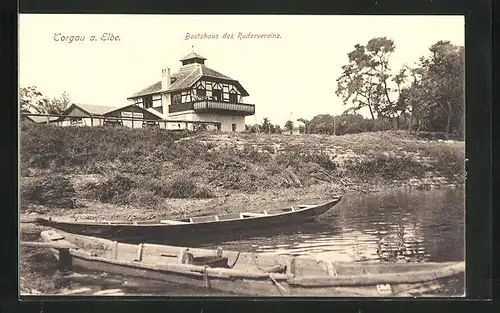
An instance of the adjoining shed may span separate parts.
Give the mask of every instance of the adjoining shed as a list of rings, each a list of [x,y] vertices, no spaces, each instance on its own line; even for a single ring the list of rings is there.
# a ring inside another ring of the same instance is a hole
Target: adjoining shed
[[[118,107],[114,106],[91,105],[85,104],[73,104],[66,109],[58,119],[54,121],[57,125],[64,126],[125,126],[135,128],[140,128],[147,125],[160,125],[154,121],[162,120],[162,116],[133,104]]]

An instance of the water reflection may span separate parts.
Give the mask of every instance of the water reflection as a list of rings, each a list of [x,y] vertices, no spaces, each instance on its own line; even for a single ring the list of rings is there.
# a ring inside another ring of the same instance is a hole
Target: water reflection
[[[274,254],[305,255],[312,257],[333,259],[348,262],[354,261],[435,262],[458,261],[464,260],[465,245],[464,240],[464,204],[465,198],[463,189],[444,189],[429,191],[399,190],[383,194],[369,195],[345,195],[341,202],[315,222],[269,230],[249,231],[229,238],[221,236],[213,242],[197,245],[211,247],[218,244],[226,249]],[[128,294],[174,295],[204,295],[203,291],[197,291],[190,287],[174,286],[168,287],[164,284],[156,290],[130,289]],[[440,295],[456,296],[464,293],[464,278],[458,278],[435,292]],[[130,283],[123,278],[120,288]],[[211,291],[209,295],[224,295]]]
[[[301,226],[296,226],[286,229],[275,229],[273,234],[265,234],[243,237],[239,240],[221,240],[217,243],[226,248],[265,253],[299,255],[309,255],[315,257],[330,257],[342,261],[358,261],[373,260],[407,262],[438,261],[456,261],[464,259],[464,193],[462,189],[444,189],[428,191],[400,190],[384,194],[370,195],[346,195],[343,201],[316,222]],[[215,243],[210,243],[202,246],[209,246]]]

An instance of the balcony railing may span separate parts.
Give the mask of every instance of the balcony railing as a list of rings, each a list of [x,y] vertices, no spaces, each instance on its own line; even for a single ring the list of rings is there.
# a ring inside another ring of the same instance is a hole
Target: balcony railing
[[[235,115],[243,115],[243,116],[255,114],[255,106],[252,104],[237,103],[233,103],[211,100],[206,99],[204,100],[199,100],[192,102],[185,103],[175,104],[169,106],[169,112],[172,113],[190,110],[201,113],[205,112],[210,113],[232,114]]]

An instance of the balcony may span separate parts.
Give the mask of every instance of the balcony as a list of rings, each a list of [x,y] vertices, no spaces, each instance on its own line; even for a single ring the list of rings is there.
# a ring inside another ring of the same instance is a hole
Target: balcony
[[[255,114],[255,106],[252,104],[236,103],[232,103],[206,99],[204,100],[199,100],[192,102],[185,103],[175,104],[169,106],[169,112],[173,113],[190,110],[193,110],[198,113],[212,113],[232,115],[247,116]]]

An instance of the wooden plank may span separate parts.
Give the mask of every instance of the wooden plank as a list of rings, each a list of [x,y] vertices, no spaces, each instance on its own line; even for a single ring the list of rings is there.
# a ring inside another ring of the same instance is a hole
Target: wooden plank
[[[20,241],[20,246],[29,247],[45,248],[66,249],[74,249],[79,248],[76,246],[68,243],[48,242],[30,242],[22,241],[21,243]]]
[[[160,222],[161,224],[176,225],[184,224],[188,224],[190,223],[180,221],[168,220],[161,220]]]
[[[441,278],[449,277],[465,271],[465,262],[461,262],[454,265],[448,266],[440,269],[432,270],[408,272],[396,273],[389,273],[376,275],[348,275],[326,276],[322,277],[318,276],[300,277],[291,279],[288,283],[291,285],[310,287],[328,286],[332,287],[351,286],[363,286],[385,284],[405,284],[432,281]]]
[[[261,213],[245,212],[240,214],[243,216],[256,217],[261,217],[267,215],[263,213]]]
[[[209,277],[213,277],[229,279],[237,278],[260,279],[268,278],[271,274],[275,280],[286,280],[287,278],[285,274],[272,274],[254,271],[240,270],[221,268],[206,268],[203,266],[188,264],[171,263],[167,264],[153,264],[139,263],[131,261],[119,260],[114,260],[106,258],[90,256],[85,253],[80,253],[78,249],[74,253],[75,256],[80,256],[88,260],[90,260],[130,267],[131,269],[136,268],[142,269],[169,272],[177,274],[186,274],[194,276],[203,276],[204,271],[206,271]]]
[[[53,231],[49,231],[48,233],[47,231],[47,239],[51,240],[52,241],[64,239],[64,236],[57,232]]]

